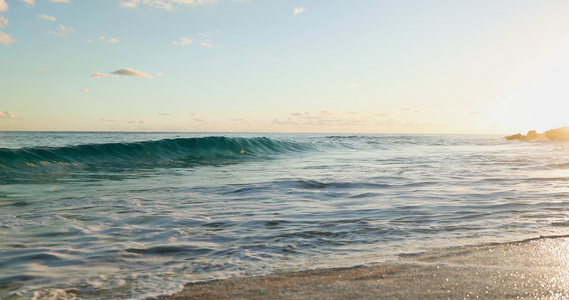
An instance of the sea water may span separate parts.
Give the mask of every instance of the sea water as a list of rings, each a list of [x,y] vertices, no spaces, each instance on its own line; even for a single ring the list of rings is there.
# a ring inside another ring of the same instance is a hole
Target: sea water
[[[523,142],[506,140],[498,135],[278,134],[104,133],[84,132],[0,132],[0,299],[52,298],[69,299],[153,298],[177,292],[185,283],[237,276],[251,276],[283,271],[362,265],[394,259],[397,255],[441,248],[513,241],[542,236],[564,235],[569,232],[569,143],[552,141]]]

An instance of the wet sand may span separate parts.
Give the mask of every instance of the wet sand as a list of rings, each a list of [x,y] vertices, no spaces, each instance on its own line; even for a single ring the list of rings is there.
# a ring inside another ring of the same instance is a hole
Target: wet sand
[[[397,260],[369,266],[335,269],[321,269],[308,271],[280,273],[267,276],[231,278],[187,285],[182,292],[163,299],[474,299],[478,298],[491,299],[569,299],[569,237],[547,237],[519,242],[439,250],[421,254],[400,256]]]

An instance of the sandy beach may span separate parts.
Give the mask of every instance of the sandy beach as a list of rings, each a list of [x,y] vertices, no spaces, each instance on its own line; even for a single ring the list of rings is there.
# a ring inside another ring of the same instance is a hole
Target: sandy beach
[[[414,255],[404,255],[393,261],[370,266],[335,269],[322,269],[298,272],[290,272],[257,277],[234,278],[187,285],[183,291],[163,299],[474,299],[478,298],[493,299],[567,299],[569,295],[569,237],[547,237],[518,242],[438,250]]]

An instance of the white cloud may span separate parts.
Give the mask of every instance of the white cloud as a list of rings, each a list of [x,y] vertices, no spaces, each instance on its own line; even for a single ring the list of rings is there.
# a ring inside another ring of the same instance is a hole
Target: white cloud
[[[0,118],[8,118],[15,119],[16,117],[12,112],[8,111],[1,112],[0,110]]]
[[[116,38],[111,38],[107,39],[107,38],[103,36],[100,36],[96,38],[99,39],[97,40],[108,41],[110,43],[116,43],[120,42],[120,40]],[[89,42],[93,42],[93,40],[89,39],[90,40],[86,40]]]
[[[205,40],[200,43],[200,46],[208,48],[219,48],[224,47],[224,45],[217,43],[216,43],[209,39]]]
[[[102,118],[101,121],[108,122],[118,122],[120,121],[116,119],[106,118]]]
[[[120,4],[119,4],[121,7],[136,8],[138,3],[141,1],[132,0],[131,2],[120,2]]]
[[[7,2],[6,4],[5,0],[0,0],[0,12],[7,11],[8,11],[8,7],[9,9]]]
[[[146,120],[131,120],[133,121],[129,121],[129,123],[135,123],[140,124],[149,125],[152,123]]]
[[[51,2],[62,3],[73,4],[70,0],[48,0]]]
[[[354,88],[356,88],[360,85],[353,83],[351,83],[350,82],[349,87]]]
[[[88,93],[91,91],[87,88],[84,88],[82,91],[82,93]]]
[[[204,38],[209,36],[213,34],[213,33],[217,34],[221,34],[222,32],[223,31],[218,30],[214,32],[209,31],[204,33],[199,33],[200,36],[204,37]]]
[[[7,27],[9,26],[9,22],[8,19],[7,19],[2,15],[0,15],[0,28]]]
[[[10,34],[7,34],[1,31],[0,32],[0,44],[9,45],[16,42],[16,40],[14,40]]]
[[[53,16],[49,16],[44,14],[40,15],[38,13],[37,17],[48,21],[56,21],[56,18]]]
[[[119,3],[119,6],[127,8],[137,8],[141,4],[163,9],[168,10],[172,10],[174,7],[174,5],[200,5],[208,3],[217,3],[217,0],[132,0],[128,1],[123,1]]]
[[[165,1],[160,1],[156,0],[158,1],[153,1],[151,2],[153,6],[160,8],[162,8],[169,11],[172,10],[173,6],[172,4]]]
[[[154,79],[154,77],[153,77],[148,74],[144,72],[134,70],[130,68],[122,68],[116,71],[110,73],[112,74],[106,74],[98,72],[95,73],[91,75],[91,77],[96,78],[102,78],[104,77],[109,78],[115,78],[121,76],[129,76],[141,78],[147,78]]]
[[[337,126],[349,127],[356,126],[373,126],[375,120],[373,117],[362,114],[356,114],[348,113],[349,117],[342,116],[339,113],[327,111],[321,111],[312,113],[306,112],[297,112],[293,113],[285,120],[274,119],[271,123],[272,125],[283,126],[298,126],[302,128],[313,127],[313,126],[325,128],[326,127],[331,128]]]
[[[188,46],[192,44],[194,40],[187,38],[183,37],[185,38],[180,38],[180,41],[174,41],[173,44],[176,45]]]
[[[295,8],[294,11],[294,15],[295,15],[305,12],[304,8],[302,7],[298,7],[300,8]]]
[[[114,44],[120,42],[120,40],[116,38],[112,38],[108,39],[106,37],[102,36],[101,36],[96,39],[98,39],[102,41],[107,41],[112,44]],[[88,42],[92,42],[94,40],[87,40]]]
[[[215,42],[211,39],[207,38],[207,37],[212,35],[213,34],[220,34],[223,32],[219,31],[217,31],[213,32],[209,31],[205,33],[199,33],[198,35],[206,39],[197,42],[200,46],[210,48],[219,48],[224,47],[224,45],[220,43]],[[175,41],[171,44],[176,45],[188,46],[193,44],[195,39],[191,39],[186,37],[182,37],[179,41]]]
[[[318,114],[325,116],[332,116],[337,114],[337,113],[326,111],[322,111]]]
[[[98,72],[95,73],[90,76],[94,78],[105,78],[103,77],[110,78],[115,78],[120,76],[117,75],[105,74]]]
[[[144,72],[134,70],[130,68],[122,68],[116,71],[110,73],[113,74],[125,76],[130,76],[142,78],[148,78],[153,79],[155,78],[151,76]]]
[[[68,35],[69,34],[74,34],[76,33],[75,28],[71,27],[66,27],[62,25],[58,25],[60,26],[57,29],[57,31],[49,31],[45,33],[48,34],[52,34],[60,37],[64,37]]]
[[[19,0],[26,3],[27,5],[27,7],[33,7],[35,4],[35,0]]]

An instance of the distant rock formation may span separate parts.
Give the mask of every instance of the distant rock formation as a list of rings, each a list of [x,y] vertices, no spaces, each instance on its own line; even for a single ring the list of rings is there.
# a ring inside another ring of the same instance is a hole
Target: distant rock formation
[[[563,128],[553,129],[545,132],[546,137],[550,140],[569,141],[569,127],[561,127]]]
[[[526,141],[539,140],[545,140],[546,138],[546,134],[544,133],[538,134],[535,130],[531,130],[525,135],[523,135],[519,133],[514,135],[504,137],[508,140],[522,140]]]
[[[538,133],[534,130],[529,131],[525,136],[519,133],[514,135],[504,137],[508,140],[520,140],[524,141],[547,140],[569,141],[569,127],[563,127],[546,131],[543,133]]]

